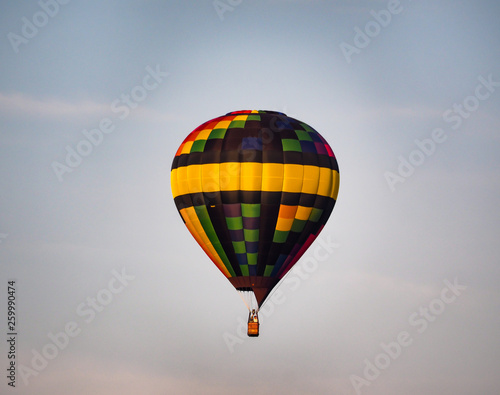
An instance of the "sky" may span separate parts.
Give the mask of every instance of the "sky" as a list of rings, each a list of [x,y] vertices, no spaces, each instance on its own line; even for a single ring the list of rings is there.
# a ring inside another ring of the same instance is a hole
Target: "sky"
[[[4,1],[0,13],[0,298],[2,393],[31,394],[155,394],[342,394],[393,395],[448,394],[463,395],[500,393],[500,315],[499,267],[500,121],[500,4],[494,0],[414,1],[238,0]],[[183,225],[170,193],[170,166],[183,137],[205,121],[241,109],[276,110],[307,123],[322,134],[334,150],[340,167],[340,189],[336,206],[324,230],[261,311],[261,336],[250,339],[242,333],[247,311],[237,292],[204,254]],[[16,336],[8,335],[8,281],[14,281]],[[13,360],[17,371],[12,380],[4,374]]]

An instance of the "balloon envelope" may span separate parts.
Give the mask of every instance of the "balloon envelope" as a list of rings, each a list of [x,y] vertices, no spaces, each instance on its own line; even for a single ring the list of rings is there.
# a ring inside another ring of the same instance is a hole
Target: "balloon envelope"
[[[175,204],[187,228],[213,262],[237,290],[253,291],[260,307],[273,288],[293,266],[319,234],[329,217],[336,201],[339,187],[338,164],[331,148],[322,136],[307,124],[277,112],[249,110],[229,113],[204,123],[188,135],[177,151],[172,165],[171,184]]]

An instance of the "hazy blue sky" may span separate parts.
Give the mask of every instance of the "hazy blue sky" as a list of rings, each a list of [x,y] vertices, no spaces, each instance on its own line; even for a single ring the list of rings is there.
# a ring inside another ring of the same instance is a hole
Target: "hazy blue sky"
[[[0,314],[2,338],[7,338],[7,279],[16,279],[17,290],[16,393],[44,395],[221,394],[336,394],[407,395],[438,394],[470,395],[500,393],[500,290],[500,210],[500,4],[496,1],[364,1],[289,0],[63,1],[48,0],[20,2],[1,1],[0,64]],[[171,198],[169,177],[172,158],[184,137],[202,122],[237,109],[280,110],[313,126],[329,141],[339,161],[341,181],[338,202],[321,236],[324,244],[315,243],[262,314],[261,336],[253,340],[239,334],[239,323],[246,318],[246,308],[235,290],[208,259],[184,227]],[[8,342],[0,346],[1,392],[7,393]]]

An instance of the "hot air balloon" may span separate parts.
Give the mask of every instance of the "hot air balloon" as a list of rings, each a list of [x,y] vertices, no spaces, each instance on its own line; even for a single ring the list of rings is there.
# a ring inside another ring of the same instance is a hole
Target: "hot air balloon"
[[[290,270],[320,233],[333,210],[339,189],[339,173],[337,161],[330,146],[320,134],[307,124],[278,112],[270,111],[245,110],[232,112],[205,122],[187,136],[176,152],[171,171],[171,186],[175,204],[185,224],[194,238],[216,266],[243,297],[249,311],[248,336],[259,336],[258,311],[273,289]]]

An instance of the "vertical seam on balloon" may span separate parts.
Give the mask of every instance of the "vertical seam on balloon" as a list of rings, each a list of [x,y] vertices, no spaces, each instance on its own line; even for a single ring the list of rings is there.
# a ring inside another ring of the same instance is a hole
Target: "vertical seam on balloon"
[[[222,213],[223,209],[221,183],[221,176],[220,178],[221,170],[221,156],[222,148],[217,152],[218,157],[217,161],[219,166],[218,171],[218,178],[219,176],[218,185],[218,191],[214,192],[218,194],[218,198],[220,202]],[[229,268],[228,266],[228,271],[232,272],[232,276],[237,276],[240,272],[239,268],[234,267],[233,264],[231,257],[230,259],[231,254],[223,248],[222,248],[226,256],[228,262]],[[224,215],[224,218],[222,222],[222,226],[225,227],[225,231],[229,234],[229,230],[227,227],[227,223]],[[222,246],[221,235],[216,233],[217,237]],[[224,120],[225,116],[219,117],[218,122]],[[221,148],[224,142],[224,138],[221,138]],[[208,140],[209,135],[206,139]],[[236,255],[233,256],[236,258]]]
[[[259,132],[261,141],[260,140],[261,154],[261,170],[260,179],[261,183],[260,188],[260,205],[259,209],[262,210],[262,206],[263,184],[263,178],[264,162],[263,158],[264,154],[264,150],[262,138],[262,116],[264,115],[261,115],[261,119]],[[259,260],[258,251],[259,250],[257,247],[256,269],[258,274],[261,271],[258,265],[258,258]],[[261,234],[260,229],[261,221],[259,217],[259,225],[258,229],[259,233],[258,242],[260,245]],[[265,269],[265,264],[264,266],[264,271]]]
[[[269,256],[273,246],[275,244],[274,240],[274,236],[276,232],[276,228],[278,223],[279,217],[279,213],[281,209],[281,205],[283,200],[284,191],[285,175],[285,153],[283,145],[283,139],[281,134],[281,130],[278,130],[276,134],[280,134],[279,135],[281,146],[281,153],[282,155],[281,162],[283,165],[283,170],[281,178],[281,193],[279,201],[279,208],[274,226],[273,240],[268,252],[265,262],[266,266],[272,263],[268,262]],[[275,119],[279,117],[274,116],[270,119]],[[271,262],[273,263],[273,270],[275,262]]]
[[[236,257],[236,261],[234,262],[229,261],[232,268],[232,270],[236,273],[237,273],[241,272],[241,268],[236,269],[233,265],[238,265],[239,267],[239,264],[236,253],[231,235],[226,221],[226,229],[229,234],[230,239],[231,243],[230,244],[233,251],[232,252],[235,257]],[[222,165],[222,153],[225,149],[227,132],[227,128],[221,141],[221,147],[219,153],[219,159],[218,161],[221,166]],[[222,177],[221,167],[220,165],[219,169],[219,186],[221,202],[222,206],[224,204],[222,201],[222,182],[221,175]],[[239,170],[241,174],[241,164]],[[240,188],[239,184],[238,186],[238,190]],[[241,196],[238,196],[238,201],[240,197]]]
[[[297,140],[299,143],[301,147],[300,156],[300,161],[302,164],[302,178],[300,186],[300,190],[298,202],[297,207],[295,210],[294,217],[293,221],[294,220],[297,213],[297,209],[301,199],[303,193],[302,192],[304,181],[304,173],[305,175],[304,168],[304,157],[302,149],[302,145],[300,144],[300,140],[298,135],[295,133],[297,136]],[[290,229],[280,251],[280,255],[285,249],[285,245],[291,233],[291,226]],[[292,129],[295,131],[295,128]],[[293,226],[293,222],[292,220],[292,224]]]
[[[294,222],[297,214],[298,207],[300,204],[301,199],[303,195],[302,188],[303,190],[304,178],[305,174],[304,167],[304,161],[302,147],[301,145],[301,151],[300,151],[302,166],[303,166],[302,181],[298,203],[297,208],[295,211],[293,220]],[[275,277],[280,277],[283,275],[282,270],[284,266],[285,268],[289,265],[285,263],[288,259],[292,250],[293,250],[293,246],[292,249],[289,253],[285,261],[283,261],[275,274]],[[290,236],[291,228],[290,229],[287,238],[283,244],[283,249],[284,247],[286,242]],[[297,138],[300,145],[300,140],[297,135]],[[317,189],[316,187],[316,195],[317,193],[318,187]],[[284,174],[283,176],[283,181],[284,179]],[[280,256],[281,254],[281,249],[280,251]],[[293,227],[293,223],[292,221],[292,225]],[[274,273],[274,269],[273,267],[273,271]]]
[[[281,278],[286,275],[286,274],[300,258],[302,254],[300,255],[296,255],[287,262],[285,261],[280,268],[277,274],[276,274],[278,278]],[[315,189],[315,193],[316,197],[312,206],[314,208],[316,202],[318,198],[318,193],[320,184],[321,176],[321,169],[318,159],[316,162],[316,166],[318,166],[319,173],[318,176],[318,181]],[[309,223],[313,211],[312,209],[307,220]],[[307,237],[303,244],[299,247],[299,252],[302,247],[307,241]],[[305,226],[302,231],[307,228],[308,223],[306,222]],[[304,235],[302,233],[298,240]]]

